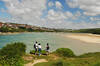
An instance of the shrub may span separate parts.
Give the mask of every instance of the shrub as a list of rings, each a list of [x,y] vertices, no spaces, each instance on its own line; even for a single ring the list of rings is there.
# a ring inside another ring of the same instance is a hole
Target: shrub
[[[9,44],[1,49],[0,52],[0,64],[10,66],[18,66],[22,65],[23,61],[22,63],[23,59],[20,57],[23,56],[25,53],[26,47],[23,43],[17,42],[19,43],[15,43]]]
[[[75,55],[72,50],[71,50],[67,48],[60,48],[55,51],[55,52],[58,56],[69,57],[74,57]]]
[[[44,56],[47,52],[44,50],[42,50],[41,54],[42,53]]]
[[[21,55],[25,54],[26,47],[23,43],[17,42],[19,43],[15,43],[9,44],[1,49],[0,52],[0,56],[6,56],[10,57],[19,56],[23,56]]]

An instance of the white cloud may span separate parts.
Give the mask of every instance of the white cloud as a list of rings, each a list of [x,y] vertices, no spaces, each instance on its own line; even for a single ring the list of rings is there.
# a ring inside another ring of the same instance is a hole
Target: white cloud
[[[52,9],[48,11],[48,16],[46,17],[50,20],[61,20],[66,19],[66,18],[65,14],[60,11],[57,12]]]
[[[66,0],[70,7],[74,7],[75,8],[75,7],[79,7],[81,9],[85,11],[84,13],[85,15],[96,16],[96,15],[100,15],[100,0],[72,0],[71,2],[70,0]],[[76,5],[76,6],[75,5]],[[74,6],[75,6],[75,7]]]
[[[51,0],[48,4],[49,8],[50,7],[54,6],[54,4]]]
[[[69,11],[64,12],[60,11],[56,11],[52,9],[48,11],[47,19],[52,20],[57,20],[55,22],[61,21],[61,22],[67,19],[72,18],[75,16]]]
[[[81,17],[82,17],[80,11],[77,11],[72,17],[73,20],[78,20],[80,16]]]
[[[78,7],[78,0],[66,0],[67,4],[72,8]]]
[[[70,28],[74,29],[78,29],[82,28],[80,29],[85,28],[95,28],[100,27],[100,25],[97,23],[87,22],[83,21],[79,22],[74,22],[66,20],[67,19],[71,18],[74,19],[79,19],[77,18],[81,16],[81,13],[79,11],[75,12],[77,13],[73,15],[72,13],[68,11],[63,13],[64,12],[59,11],[57,12],[52,9],[52,11],[51,9],[48,13],[48,15],[46,19],[46,26],[45,24],[46,27],[59,28],[65,28],[70,29]],[[48,25],[49,25],[49,26],[48,27]]]
[[[100,21],[100,17],[90,17],[90,20],[93,21]]]
[[[66,13],[65,11],[65,15],[68,17],[73,17],[73,14],[71,12],[67,11]]]
[[[61,3],[58,1],[56,1],[55,6],[56,4],[56,8],[61,9],[63,7]]]
[[[1,12],[5,12],[7,11],[3,8],[1,8],[0,10]]]
[[[5,2],[6,6],[8,9],[8,13],[9,13],[14,17],[12,18],[16,18],[16,22],[18,19],[23,20],[23,23],[25,23],[25,20],[29,25],[30,23],[36,25],[41,24],[40,20],[41,21],[42,21],[40,17],[41,17],[42,13],[43,10],[46,9],[46,0],[40,0],[42,1],[36,0],[22,0],[22,2],[20,2],[17,0],[2,0]]]
[[[43,10],[47,9],[46,8],[46,0],[22,0],[22,2],[20,2],[17,0],[3,0],[5,3],[8,9],[8,11],[6,11],[12,15],[12,19],[8,18],[10,19],[1,19],[0,17],[0,20],[8,21],[11,22],[9,21],[20,23],[24,23],[25,25],[25,23],[33,25],[48,27],[57,28],[74,28],[72,29],[84,28],[99,27],[100,27],[100,24],[98,23],[89,23],[83,22],[77,23],[66,20],[69,19],[76,19],[81,16],[81,13],[79,12],[75,13],[77,14],[73,14],[69,11],[63,12],[61,10],[55,11],[53,9],[49,10],[46,18],[41,18],[42,13],[43,15]],[[57,8],[61,9],[63,7],[61,3],[58,1],[57,0],[55,4]],[[89,9],[84,9],[87,7],[83,8],[82,6],[79,7],[83,9],[87,11],[85,12],[89,12],[87,10]],[[47,5],[51,6],[54,4],[50,4],[50,3]]]

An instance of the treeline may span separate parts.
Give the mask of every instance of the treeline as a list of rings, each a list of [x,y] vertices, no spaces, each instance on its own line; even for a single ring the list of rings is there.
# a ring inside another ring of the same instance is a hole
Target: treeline
[[[72,29],[52,29],[56,32],[72,32]]]
[[[89,33],[96,34],[100,34],[100,28],[95,28],[91,29],[79,29],[75,30],[69,29],[54,29],[55,32],[61,32],[74,33]]]
[[[37,29],[28,28],[22,27],[17,28],[19,29],[8,27],[4,27],[6,26],[0,28],[0,32],[53,32],[53,30],[49,30]]]
[[[96,28],[94,29],[86,29],[74,30],[71,32],[76,33],[89,33],[96,34],[100,34],[100,28]]]
[[[22,32],[26,31],[26,29],[20,28],[16,29],[16,28],[5,27],[1,27],[0,30],[0,32]]]
[[[56,32],[61,32],[74,33],[89,33],[96,34],[100,34],[100,28],[94,28],[92,29],[79,29],[75,30],[71,29],[53,29],[55,33]]]

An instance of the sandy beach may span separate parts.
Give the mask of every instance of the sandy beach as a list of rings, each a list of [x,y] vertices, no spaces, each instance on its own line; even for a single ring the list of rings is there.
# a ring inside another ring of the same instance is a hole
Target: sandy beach
[[[100,35],[90,34],[82,34],[74,33],[76,34],[72,33],[74,34],[70,33],[72,34],[64,35],[64,37],[69,37],[70,38],[79,40],[90,43],[100,43]]]
[[[15,34],[26,33],[33,33],[31,32],[5,32],[7,33],[3,32],[0,32],[0,35],[10,35]]]
[[[5,32],[7,33],[0,32],[0,35],[10,35],[15,34],[19,34],[19,32]]]

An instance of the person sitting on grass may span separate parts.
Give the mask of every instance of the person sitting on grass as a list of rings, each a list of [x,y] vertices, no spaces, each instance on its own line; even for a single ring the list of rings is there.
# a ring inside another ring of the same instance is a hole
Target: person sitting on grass
[[[41,54],[41,52],[42,48],[40,43],[39,42],[38,47],[39,57]]]
[[[38,44],[37,40],[34,45],[35,53],[36,56],[38,50],[38,46],[37,42]]]
[[[46,48],[47,56],[49,53],[49,48],[50,50],[49,44],[48,42]]]

